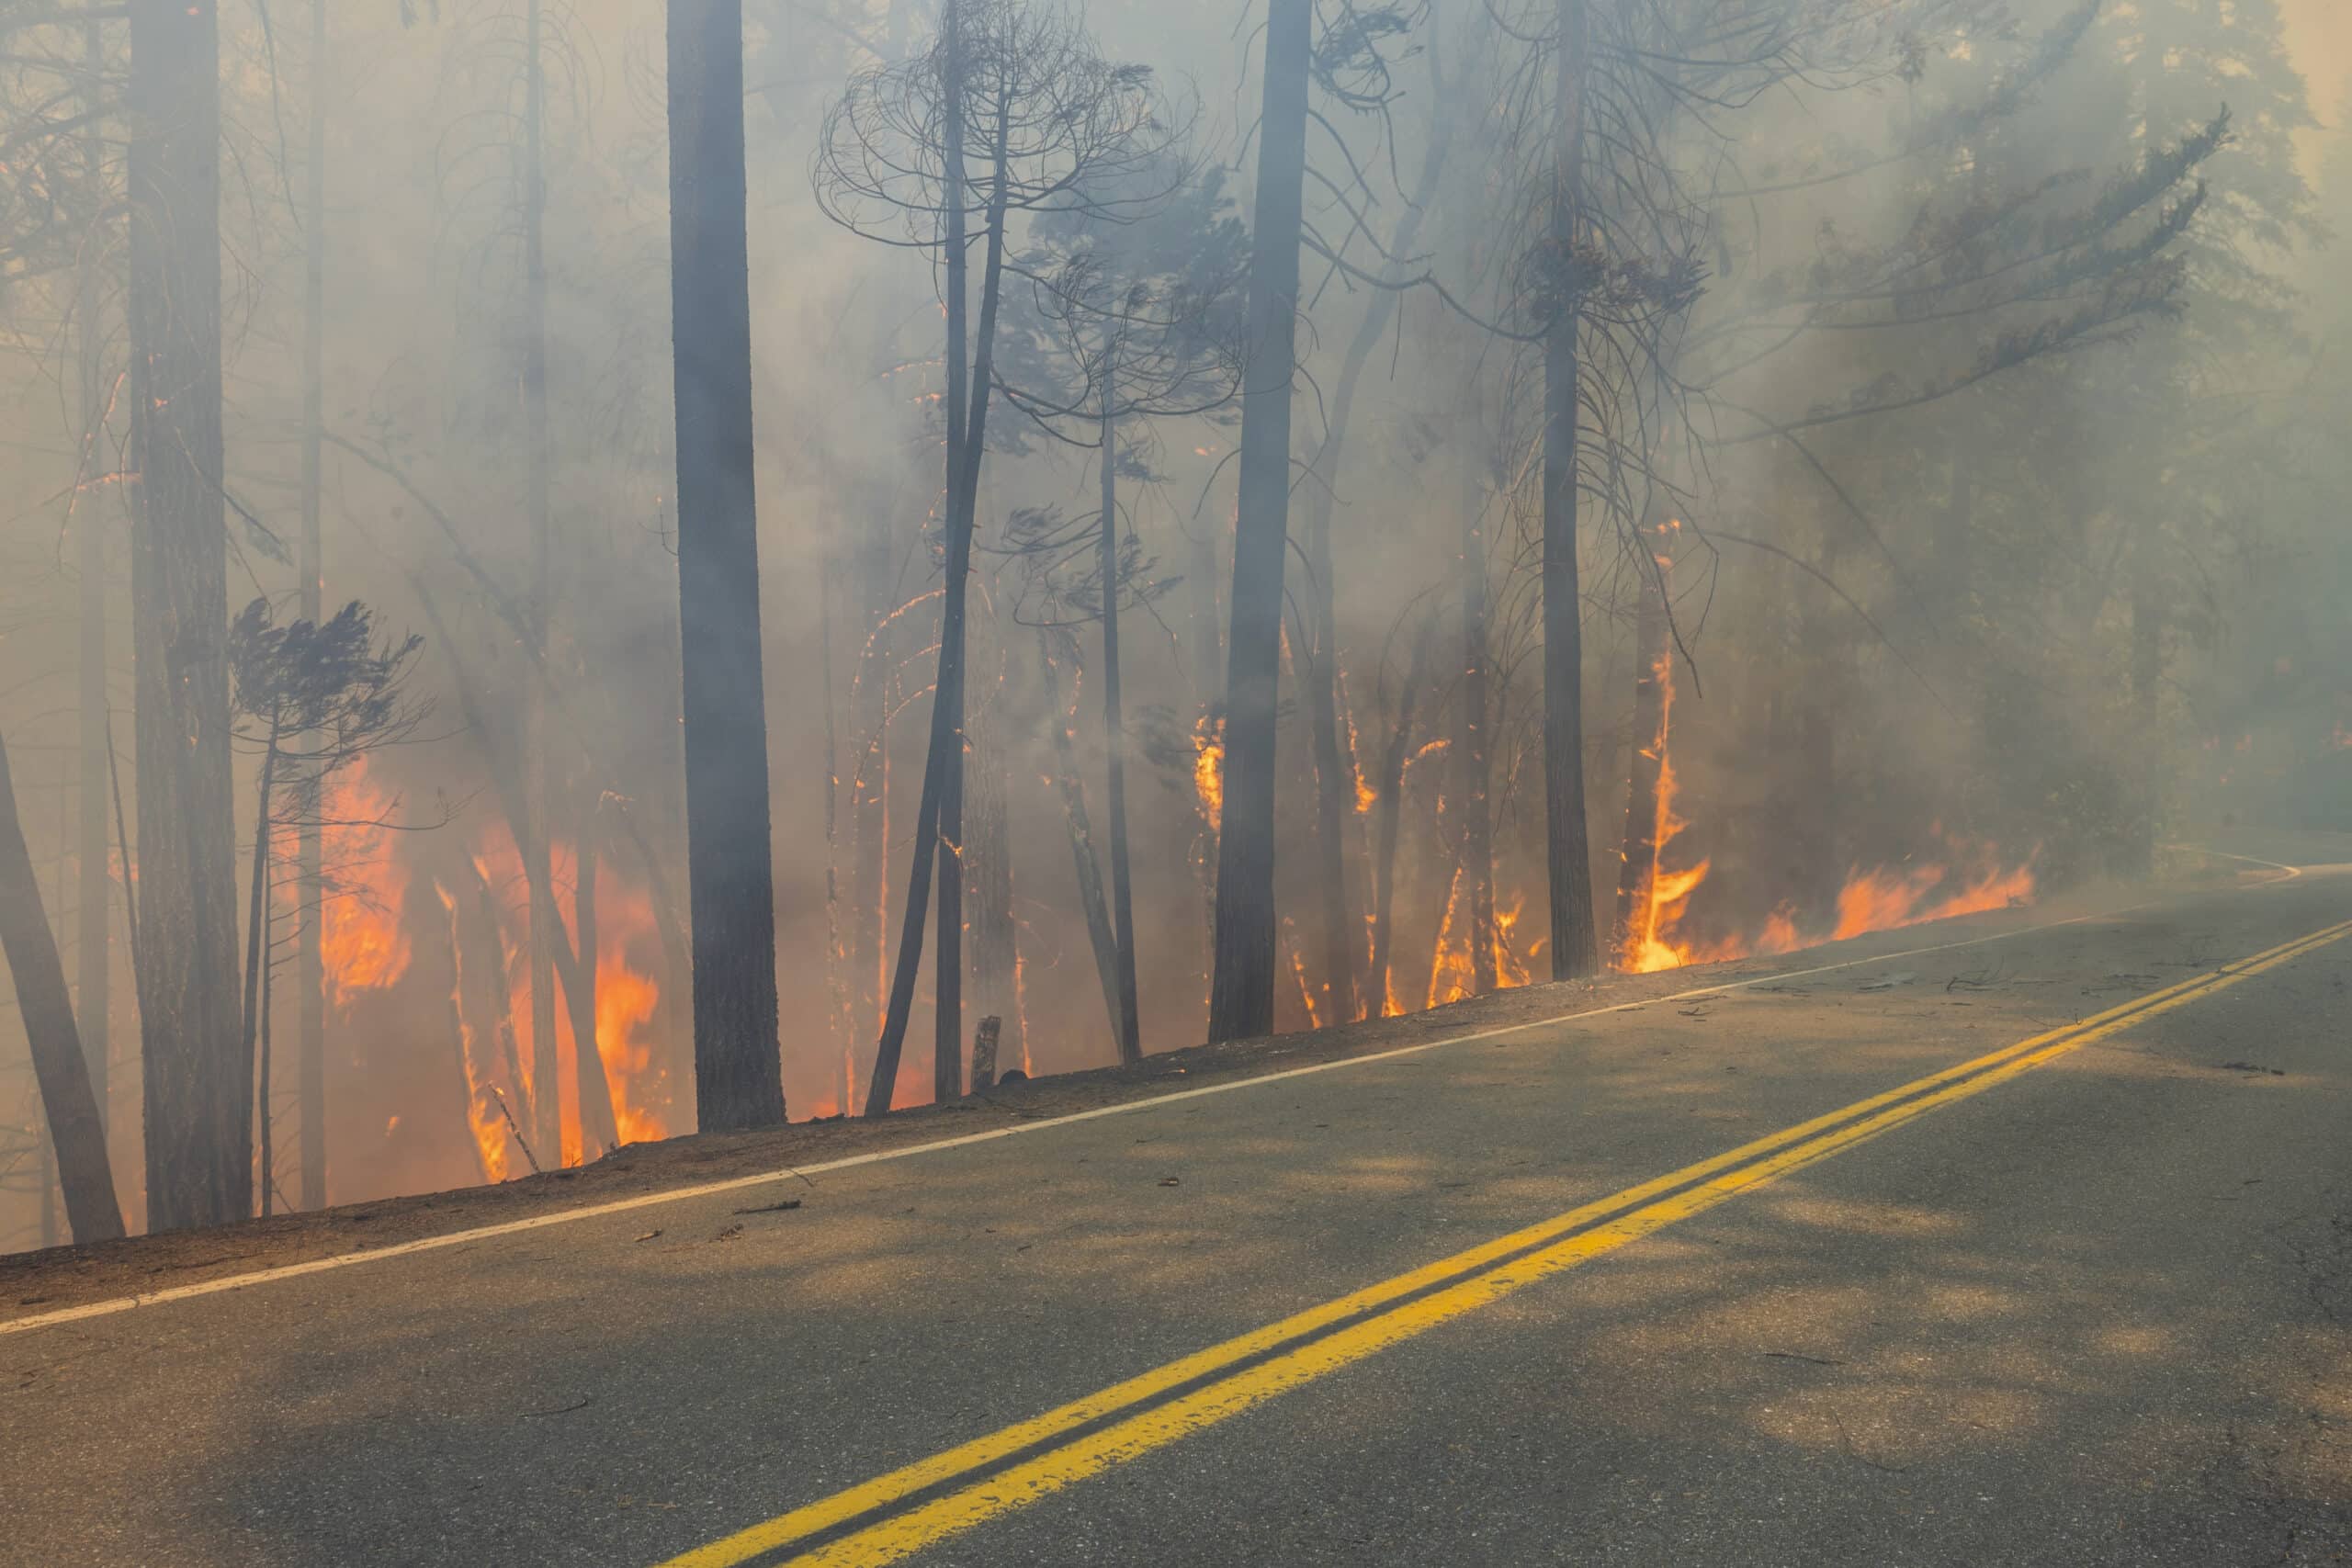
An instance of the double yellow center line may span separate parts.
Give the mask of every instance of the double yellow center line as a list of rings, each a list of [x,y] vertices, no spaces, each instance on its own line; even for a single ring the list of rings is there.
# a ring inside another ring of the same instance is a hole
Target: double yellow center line
[[[1543,1279],[1582,1263],[2129,1027],[2231,987],[2352,933],[2348,920],[1862,1100],[1313,1308],[673,1558],[663,1568],[734,1568],[752,1562],[793,1568],[865,1568],[896,1562],[928,1545],[1206,1427]]]

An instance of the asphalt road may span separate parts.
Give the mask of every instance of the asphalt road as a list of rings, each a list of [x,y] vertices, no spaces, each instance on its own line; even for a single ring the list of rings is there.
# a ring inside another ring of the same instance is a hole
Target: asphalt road
[[[1792,954],[1789,977],[1099,1116],[1042,1131],[12,1333],[0,1324],[0,1561],[30,1564],[412,1564],[746,1562],[977,1564],[2310,1564],[2352,1562],[2352,863],[2039,930],[2032,910],[1901,934],[1907,945],[1972,944],[1804,974],[1846,953]],[[2327,847],[2278,840],[2245,852],[2311,863]]]

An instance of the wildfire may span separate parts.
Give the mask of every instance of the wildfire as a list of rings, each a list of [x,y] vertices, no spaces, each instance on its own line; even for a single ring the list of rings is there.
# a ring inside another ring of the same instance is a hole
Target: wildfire
[[[1525,897],[1523,893],[1516,896],[1508,909],[1498,907],[1495,917],[1494,950],[1498,988],[1511,988],[1530,984],[1531,976],[1525,963],[1513,948],[1512,934],[1523,912]]]
[[[364,756],[342,772],[329,791],[322,807],[322,860],[332,886],[321,897],[321,951],[329,999],[337,1010],[346,1009],[358,994],[390,987],[405,974],[411,960],[410,942],[401,916],[410,876],[407,868],[390,855],[389,818],[396,804],[392,795],[372,784]]]
[[[464,1004],[466,944],[461,938],[457,897],[436,879],[434,888],[449,919],[453,962],[451,1008],[458,1028],[461,1058],[468,1087],[467,1118],[479,1155],[481,1175],[491,1183],[505,1181],[509,1173],[508,1136],[495,1095],[492,1076],[493,1064],[477,1029],[467,1021]]]
[[[670,1097],[667,1068],[659,1064],[655,1026],[662,992],[648,958],[658,950],[658,929],[650,893],[600,856],[596,882],[595,1045],[611,1100],[616,1134],[623,1144],[665,1137]],[[486,829],[475,858],[476,868],[492,887],[514,890],[514,896],[492,900],[503,957],[508,1008],[523,1041],[534,1040],[527,901],[521,859],[503,824]],[[571,1164],[600,1152],[586,1149],[578,1100],[580,1055],[559,974],[554,1007],[559,1082],[543,1089],[561,1099],[560,1151],[540,1150],[542,1159]],[[571,890],[576,885],[576,853],[571,844],[558,840],[550,849],[550,875],[563,928],[557,941],[577,946]],[[522,1099],[535,1104],[544,1087],[534,1081],[535,1052],[518,1050],[515,1072]],[[462,1023],[469,1035],[480,1031],[480,1022],[467,1018]],[[478,1120],[475,1135],[490,1156]],[[504,1147],[502,1112],[498,1147]]]
[[[1709,875],[1711,860],[1676,870],[1667,864],[1667,847],[1688,825],[1673,809],[1676,784],[1668,746],[1673,693],[1671,660],[1661,659],[1657,671],[1663,704],[1656,753],[1659,761],[1653,858],[1617,957],[1617,968],[1627,973],[1653,973],[1692,964],[1791,952],[1804,944],[1794,909],[1786,904],[1774,910],[1756,935],[1703,942],[1680,931],[1691,898]],[[2030,863],[2005,868],[1990,846],[1971,846],[1936,830],[1949,853],[1942,859],[1905,868],[1852,869],[1838,897],[1838,919],[1826,940],[1841,940],[1871,932],[2008,907],[2030,900],[2036,886]]]
[[[1430,1009],[1475,995],[1475,962],[1469,938],[1461,929],[1465,922],[1460,919],[1464,876],[1458,865],[1450,883],[1446,904],[1433,953],[1425,1006]]]

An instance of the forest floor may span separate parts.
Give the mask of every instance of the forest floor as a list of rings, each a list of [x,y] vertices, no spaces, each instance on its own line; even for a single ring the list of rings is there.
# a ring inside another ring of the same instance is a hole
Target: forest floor
[[[2154,895],[2263,879],[2262,863],[2198,852],[2169,854],[2159,885],[2085,886],[2035,906],[1890,930],[1778,955],[1642,975],[1530,984],[1418,1012],[1321,1030],[1156,1052],[1133,1070],[1112,1066],[1014,1082],[952,1101],[905,1108],[878,1120],[837,1116],[759,1132],[686,1135],[627,1146],[583,1166],[450,1190],[387,1197],[213,1228],[163,1233],[87,1247],[64,1246],[0,1257],[0,1315],[21,1317],[406,1244],[689,1188],[791,1173],[964,1139],[1314,1066],[1666,1001],[1688,1001],[1803,973],[1862,964],[1916,949],[1940,949],[2114,909]]]

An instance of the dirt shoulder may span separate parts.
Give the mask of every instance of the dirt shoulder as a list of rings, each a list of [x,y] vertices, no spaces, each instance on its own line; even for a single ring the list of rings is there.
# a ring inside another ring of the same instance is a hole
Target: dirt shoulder
[[[2148,899],[2146,889],[2081,894],[2059,903],[1883,932],[1773,958],[1705,965],[1649,976],[1534,985],[1400,1017],[1320,1031],[1163,1052],[1133,1069],[1107,1067],[1020,1082],[948,1103],[914,1108],[877,1120],[836,1117],[754,1133],[693,1135],[628,1146],[586,1167],[457,1190],[394,1197],[210,1229],[165,1233],[87,1247],[58,1247],[0,1258],[0,1320],[394,1245],[686,1187],[842,1160],[1299,1067],[1807,970],[2011,932]],[[2186,892],[2236,882],[2229,873],[2187,865],[2166,891]]]

